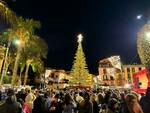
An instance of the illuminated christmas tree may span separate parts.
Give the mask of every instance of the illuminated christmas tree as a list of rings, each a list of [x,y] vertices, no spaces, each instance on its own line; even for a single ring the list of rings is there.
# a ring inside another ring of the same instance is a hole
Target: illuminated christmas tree
[[[87,86],[93,85],[92,84],[92,77],[89,73],[86,62],[85,54],[84,54],[82,46],[82,41],[83,37],[80,33],[78,36],[78,47],[75,55],[75,59],[73,63],[72,69],[70,75],[71,75],[70,82],[72,85]]]
[[[140,57],[142,64],[144,64],[149,70],[150,64],[150,22],[147,23],[147,24],[143,26],[143,28],[139,31],[137,41],[137,47],[138,53]]]

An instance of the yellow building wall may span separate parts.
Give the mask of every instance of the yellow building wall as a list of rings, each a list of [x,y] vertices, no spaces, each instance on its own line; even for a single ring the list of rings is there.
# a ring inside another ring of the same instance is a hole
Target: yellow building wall
[[[145,66],[141,65],[124,65],[122,66],[123,74],[125,77],[125,79],[126,83],[134,85],[133,84],[133,74],[140,71],[145,69]],[[128,78],[128,76],[130,73],[131,79]],[[129,73],[127,70],[128,68],[130,71]],[[133,70],[134,68],[135,72],[133,72]],[[141,70],[138,69],[141,68]]]

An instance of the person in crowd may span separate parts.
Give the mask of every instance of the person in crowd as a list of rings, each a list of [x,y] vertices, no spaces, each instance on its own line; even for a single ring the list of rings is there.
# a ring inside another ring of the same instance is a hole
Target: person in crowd
[[[7,94],[8,97],[7,98],[5,103],[0,106],[0,113],[22,113],[23,111],[22,112],[22,107],[20,103],[18,102],[17,101],[14,90],[12,89],[8,89]]]
[[[77,106],[77,104],[76,103],[70,95],[71,94],[67,93],[64,98],[63,105],[63,109],[62,113],[75,113],[74,110]]]
[[[48,91],[44,93],[45,105],[45,109],[46,113],[50,112],[49,111],[50,105],[51,105],[50,92],[48,92]]]
[[[139,105],[138,98],[133,94],[127,94],[125,100],[127,105],[128,111],[128,113],[144,113],[142,110],[141,106]],[[126,113],[127,113],[127,112],[126,111]]]
[[[32,113],[47,113],[47,110],[45,108],[45,101],[43,97],[41,96],[43,95],[39,95],[35,100],[33,104],[33,108]]]
[[[111,98],[119,99],[119,95],[118,97],[119,92],[118,94],[114,92],[111,94]]]
[[[26,103],[20,98],[19,97],[18,102],[22,105],[23,113],[30,113],[30,108],[28,104],[24,104]]]
[[[96,95],[95,94],[91,94],[90,99],[93,105],[93,113],[99,113],[99,109],[98,104],[96,100]]]
[[[97,96],[97,100],[99,107],[103,104],[104,98],[102,93],[99,93]]]
[[[75,107],[75,111],[76,113],[80,102],[83,100],[84,100],[82,96],[81,97],[77,91],[74,95],[74,99],[77,105],[76,109]]]
[[[76,102],[79,103],[84,100],[82,96],[79,95],[81,94],[76,94],[75,97]]]
[[[118,113],[118,105],[119,107],[118,102],[116,98],[111,98],[108,103],[107,110],[106,108],[106,113]]]
[[[104,104],[108,105],[109,100],[111,95],[111,92],[110,91],[106,91],[105,93],[104,100]]]
[[[150,87],[148,87],[146,93],[146,95],[142,97],[141,96],[140,104],[144,113],[150,113]]]
[[[34,93],[31,92],[31,90],[28,90],[28,94],[25,99],[25,104],[29,106],[30,112],[31,113],[32,113],[33,105],[33,103],[36,98],[34,94]]]
[[[123,92],[121,93],[120,94],[121,99],[120,102],[120,109],[119,113],[129,113],[125,99],[125,93]]]
[[[24,102],[27,95],[26,91],[24,91],[26,90],[22,88],[21,91],[19,91],[16,95],[18,101],[20,98],[21,98]]]
[[[106,106],[104,102],[104,97],[102,93],[104,92],[102,92],[97,95],[97,99],[99,110],[100,113],[101,113],[101,112],[106,110]]]
[[[52,100],[51,103],[49,110],[49,113],[62,113],[62,102],[59,98],[59,94],[55,94],[55,95]]]
[[[44,89],[45,85],[45,78],[43,74],[40,78],[40,89]]]
[[[90,102],[90,97],[89,93],[85,92],[83,96],[84,100],[82,100],[79,104],[78,109],[78,113],[93,113],[93,105],[91,101]]]

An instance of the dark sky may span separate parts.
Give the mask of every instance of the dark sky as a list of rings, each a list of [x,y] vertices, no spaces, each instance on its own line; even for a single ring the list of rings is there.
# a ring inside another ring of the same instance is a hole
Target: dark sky
[[[59,68],[67,70],[71,69],[72,64],[77,47],[76,36],[79,33],[83,33],[84,37],[83,45],[90,73],[97,74],[98,72],[98,62],[99,60],[112,55],[120,55],[123,63],[126,64],[130,63],[137,62],[138,58],[136,47],[136,35],[140,28],[145,24],[149,17],[150,13],[150,0],[16,0],[10,1],[12,0],[8,0],[8,6],[20,16],[28,18],[32,18],[38,20],[42,23],[42,28],[36,33],[40,36],[46,41],[49,47],[49,51],[47,60],[46,65],[48,67],[55,68]],[[136,17],[138,14],[142,14],[143,16],[141,20],[137,20]]]

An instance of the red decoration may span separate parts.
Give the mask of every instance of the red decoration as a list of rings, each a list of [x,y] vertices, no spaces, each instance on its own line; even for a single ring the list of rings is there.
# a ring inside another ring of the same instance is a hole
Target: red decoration
[[[148,73],[146,69],[145,69],[141,71],[133,74],[133,89],[131,89],[140,93],[145,93],[148,86],[150,86],[150,78],[147,73]],[[143,82],[143,85],[145,81],[141,81],[140,78],[147,76],[146,77],[148,82],[146,87],[141,87],[143,88],[139,87],[141,82],[141,85]]]

